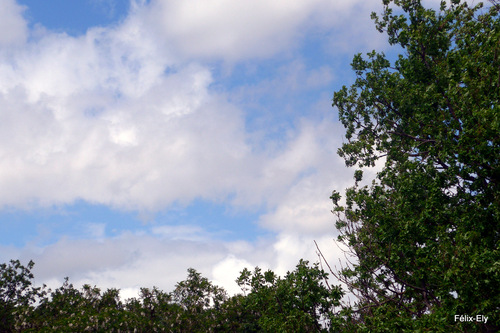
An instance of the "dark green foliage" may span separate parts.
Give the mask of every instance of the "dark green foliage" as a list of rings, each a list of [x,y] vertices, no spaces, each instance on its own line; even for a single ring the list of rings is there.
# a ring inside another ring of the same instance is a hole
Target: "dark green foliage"
[[[12,332],[16,331],[16,324],[29,314],[32,305],[36,300],[38,296],[44,295],[41,289],[33,287],[31,281],[33,277],[31,270],[35,264],[31,260],[26,267],[21,264],[19,260],[11,260],[9,264],[4,263],[0,265],[0,332]]]
[[[123,305],[119,298],[119,291],[115,289],[109,289],[102,294],[100,288],[84,285],[81,290],[77,290],[66,279],[65,283],[61,287],[50,293],[50,297],[45,297],[40,300],[40,304],[33,310],[31,316],[26,320],[26,324],[22,325],[23,331],[42,332],[110,332],[117,331],[124,328],[125,313],[122,311]]]
[[[334,307],[340,305],[340,300],[343,294],[339,287],[331,287],[326,282],[327,274],[315,264],[311,268],[307,261],[301,260],[293,272],[289,272],[282,278],[278,277],[271,271],[262,272],[257,266],[252,274],[248,269],[243,270],[237,282],[243,290],[250,291],[243,301],[245,312],[253,318],[250,322],[252,326],[245,329],[255,332],[328,332],[329,321],[334,312]]]
[[[359,298],[358,305],[343,310],[352,331],[494,331],[500,328],[500,145],[500,23],[498,5],[485,8],[480,4],[472,8],[460,1],[453,1],[449,7],[443,2],[439,11],[424,8],[417,0],[385,0],[383,16],[373,15],[378,29],[388,34],[390,43],[400,47],[405,51],[393,65],[383,54],[371,52],[366,59],[358,54],[351,64],[358,78],[350,88],[344,87],[334,94],[333,104],[338,108],[340,120],[346,128],[347,141],[339,151],[348,166],[370,167],[382,156],[386,158],[385,166],[371,186],[360,187],[361,173],[357,172],[355,186],[346,191],[346,206],[339,206],[339,195],[335,192],[332,196],[338,218],[337,227],[343,233],[340,237],[352,250],[358,262],[339,273],[342,279]],[[488,323],[461,323],[454,320],[454,315],[489,316]]]
[[[212,332],[217,331],[223,315],[221,311],[222,304],[226,301],[228,297],[224,289],[213,285],[210,281],[192,268],[188,270],[188,280],[178,283],[172,294],[174,300],[181,308],[180,316],[176,321],[173,327],[175,332]]]
[[[338,306],[342,293],[338,287],[331,287],[326,282],[327,274],[315,265],[311,266],[305,261],[301,261],[293,272],[288,272],[284,278],[280,278],[270,271],[263,273],[257,267],[253,273],[245,269],[237,281],[247,294],[229,297],[223,289],[214,285],[194,269],[189,269],[187,279],[177,284],[173,292],[166,293],[156,288],[141,288],[139,297],[122,301],[119,297],[119,290],[109,289],[103,293],[99,288],[85,285],[80,289],[76,289],[66,280],[61,287],[53,291],[30,287],[33,276],[30,271],[33,266],[31,261],[27,267],[22,266],[19,261],[14,261],[9,265],[1,265],[2,327],[1,332],[316,332],[325,331],[332,316],[334,306]]]

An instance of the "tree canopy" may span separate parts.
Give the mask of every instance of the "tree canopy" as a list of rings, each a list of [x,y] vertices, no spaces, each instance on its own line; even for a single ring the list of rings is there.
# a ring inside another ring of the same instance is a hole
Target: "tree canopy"
[[[465,2],[453,0],[449,6],[443,1],[439,10],[424,8],[419,0],[384,0],[384,11],[380,16],[373,14],[377,29],[387,34],[391,45],[397,46],[403,51],[393,63],[383,53],[371,52],[365,58],[360,55],[354,57],[352,66],[357,76],[355,83],[334,93],[333,104],[338,108],[340,120],[346,128],[346,141],[338,151],[348,166],[356,166],[355,186],[347,190],[345,206],[340,204],[340,195],[333,192],[334,211],[338,216],[337,227],[341,232],[340,239],[349,246],[357,261],[339,272],[339,276],[359,298],[357,304],[345,311],[356,331],[412,331],[421,330],[444,331],[494,331],[500,329],[500,161],[500,25],[498,4],[485,8],[482,3],[471,7]],[[363,168],[373,166],[379,159],[384,166],[370,186],[360,186]],[[489,321],[459,322],[454,315],[487,316]]]
[[[62,286],[54,290],[43,287],[35,288],[32,284],[34,277],[31,272],[34,262],[24,266],[17,259],[0,266],[0,332],[193,332],[327,332],[329,328],[329,319],[342,296],[341,288],[332,286],[326,281],[327,275],[318,265],[301,260],[294,271],[289,272],[282,278],[270,270],[263,273],[257,266],[253,272],[244,269],[236,281],[241,286],[243,294],[228,296],[224,289],[214,285],[194,269],[189,268],[186,280],[179,282],[172,292],[165,292],[155,288],[141,288],[138,297],[124,300],[119,297],[119,290],[113,288],[103,291],[95,286],[85,285],[78,290],[66,279]]]

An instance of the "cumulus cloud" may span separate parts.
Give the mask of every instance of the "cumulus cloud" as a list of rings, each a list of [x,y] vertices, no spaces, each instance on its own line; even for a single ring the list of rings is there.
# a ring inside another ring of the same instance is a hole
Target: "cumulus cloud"
[[[195,197],[227,190],[234,179],[221,175],[230,175],[238,166],[248,150],[240,111],[215,95],[209,94],[210,72],[200,65],[190,64],[172,69],[161,53],[156,52],[151,41],[133,35],[135,30],[126,25],[117,30],[105,31],[97,28],[80,38],[50,34],[29,45],[13,59],[1,59],[0,99],[3,142],[0,149],[3,159],[0,175],[9,185],[0,195],[0,204],[17,206],[32,202],[44,204],[65,203],[80,199],[123,207],[156,209],[177,200],[189,200]]]
[[[300,0],[292,1],[282,1],[246,0],[242,1],[220,0],[190,0],[186,1],[176,0],[154,0],[139,14],[145,16],[155,31],[175,47],[181,55],[191,57],[216,58],[222,58],[229,61],[235,61],[257,57],[268,57],[294,46],[301,39],[319,29],[324,30],[336,25],[338,20],[354,5],[360,1]]]
[[[323,144],[313,126],[301,128],[278,150],[252,146],[246,127],[244,111],[241,106],[229,103],[225,95],[210,89],[213,80],[210,68],[195,61],[180,61],[168,50],[183,49],[177,42],[184,41],[204,49],[197,39],[210,40],[203,32],[212,36],[217,48],[205,51],[221,57],[238,51],[251,56],[259,55],[244,52],[245,48],[265,49],[267,44],[282,47],[273,38],[287,41],[305,25],[332,25],[324,16],[325,10],[337,14],[350,8],[348,2],[311,1],[285,2],[201,2],[193,1],[168,1],[134,2],[129,16],[118,27],[89,29],[85,35],[78,37],[46,32],[16,50],[15,57],[6,56],[0,57],[0,127],[2,133],[0,179],[7,185],[0,192],[0,205],[20,207],[70,203],[78,199],[129,209],[159,210],[176,202],[186,203],[196,198],[219,200],[235,195],[233,203],[266,204],[276,205],[289,185],[313,170],[319,162],[332,163],[319,157]],[[334,76],[329,66],[307,69],[301,61],[294,61],[278,73],[281,79],[262,82],[247,94],[259,95],[273,91],[279,94],[275,87],[289,91],[301,91],[328,85]],[[158,35],[152,33],[151,26],[159,23],[171,44],[158,42]],[[20,10],[11,1],[11,14]],[[168,15],[159,19],[148,15]],[[327,137],[331,134],[323,131],[321,136]],[[237,37],[226,37],[226,32]]]
[[[241,196],[235,198],[234,203],[261,204],[263,200],[278,200],[289,184],[318,163],[323,143],[315,142],[317,134],[313,124],[299,129],[296,137],[292,137],[287,148],[270,156],[266,151],[257,151],[248,143],[243,111],[209,89],[212,79],[209,71],[201,65],[191,64],[168,71],[168,63],[161,63],[148,41],[131,39],[139,44],[133,47],[124,42],[123,31],[106,33],[97,29],[80,39],[56,34],[43,39],[19,57],[16,63],[6,69],[11,80],[0,80],[0,114],[3,139],[0,149],[3,159],[0,176],[8,186],[0,191],[0,203],[4,206],[46,205],[68,203],[78,199],[130,209],[158,210],[175,202],[187,202],[198,197],[210,200],[221,200],[233,193]],[[325,80],[313,71],[311,81]],[[331,134],[324,130],[321,136],[327,137]],[[111,54],[108,59],[100,54]]]
[[[309,105],[289,128],[275,122],[263,131],[284,126],[283,136],[262,144],[247,127],[249,99],[259,100],[271,96],[280,101],[291,95],[329,88],[337,75],[331,65],[309,66],[301,59],[288,60],[273,76],[261,80],[256,85],[214,89],[213,61],[210,66],[206,60],[235,62],[271,56],[294,49],[308,33],[331,31],[358,1],[301,0],[297,1],[133,1],[128,18],[113,27],[88,29],[85,35],[75,37],[43,30],[29,38],[21,7],[11,0],[0,0],[0,23],[9,25],[0,34],[0,180],[0,207],[28,208],[72,203],[78,200],[110,206],[117,209],[156,212],[175,204],[187,204],[196,199],[226,203],[235,207],[264,206],[265,213],[257,221],[261,227],[275,231],[278,237],[251,242],[221,242],[198,226],[154,226],[141,233],[125,233],[113,238],[105,238],[106,225],[89,221],[80,239],[61,238],[57,242],[41,247],[31,245],[23,249],[3,248],[1,253],[37,261],[37,281],[54,281],[69,275],[75,283],[90,283],[106,287],[119,286],[130,293],[139,287],[157,285],[167,291],[184,278],[188,267],[194,267],[234,292],[238,290],[233,282],[241,268],[257,266],[278,270],[281,275],[294,267],[300,257],[316,260],[313,238],[330,245],[333,228],[328,197],[332,189],[342,190],[351,178],[336,153],[341,138],[339,125],[329,117],[305,118],[316,108],[330,110],[330,98],[323,94],[324,104]]]

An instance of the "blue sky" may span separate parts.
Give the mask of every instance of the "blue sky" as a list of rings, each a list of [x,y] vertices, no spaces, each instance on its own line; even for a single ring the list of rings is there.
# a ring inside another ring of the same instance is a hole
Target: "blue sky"
[[[168,291],[186,276],[186,269],[192,267],[234,293],[237,289],[234,282],[241,268],[259,266],[283,273],[295,266],[300,258],[317,260],[313,240],[317,240],[332,261],[342,256],[335,244],[334,219],[328,197],[333,189],[341,191],[352,184],[352,173],[335,153],[342,142],[343,130],[331,105],[332,92],[355,80],[349,65],[354,53],[376,50],[389,52],[384,36],[375,31],[370,13],[381,9],[379,1],[331,0],[262,1],[258,0],[153,0],[149,1],[87,0],[0,0],[0,157],[0,259],[34,259],[37,281],[57,286],[68,275],[75,285],[86,283],[121,288],[125,296],[133,296],[140,286],[158,286]]]

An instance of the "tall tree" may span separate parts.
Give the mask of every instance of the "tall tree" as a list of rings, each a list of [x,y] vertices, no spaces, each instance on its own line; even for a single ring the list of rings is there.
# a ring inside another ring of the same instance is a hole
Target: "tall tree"
[[[332,286],[327,282],[328,275],[317,264],[309,265],[308,261],[300,260],[294,271],[288,273],[283,277],[279,277],[273,272],[269,270],[264,272],[257,266],[252,273],[247,269],[243,270],[236,281],[245,293],[249,291],[242,301],[240,306],[243,312],[240,318],[242,325],[235,331],[246,332],[328,332],[330,322],[335,316],[335,307],[340,305],[339,301],[343,295],[340,286]]]
[[[339,151],[348,166],[357,166],[354,186],[346,191],[346,205],[340,206],[340,194],[333,192],[334,211],[338,216],[337,228],[341,231],[340,239],[349,246],[357,260],[339,272],[340,277],[358,297],[358,304],[343,311],[355,331],[392,331],[426,329],[434,331],[495,331],[500,329],[500,142],[500,31],[499,6],[494,4],[487,8],[481,3],[473,7],[459,0],[452,0],[449,6],[444,0],[438,10],[424,7],[419,0],[383,0],[384,10],[381,16],[372,13],[378,31],[387,33],[390,44],[403,51],[393,64],[383,53],[370,52],[366,58],[356,54],[351,65],[357,76],[355,83],[334,93],[333,104],[338,108],[340,120],[346,128],[346,142]],[[385,158],[385,165],[371,186],[361,186],[362,168],[374,165],[380,158]],[[460,322],[460,315],[473,317],[474,321]]]
[[[15,332],[17,328],[22,326],[26,319],[31,314],[32,306],[37,300],[39,296],[45,296],[43,288],[35,288],[32,284],[34,276],[31,270],[34,266],[34,262],[30,261],[27,266],[22,265],[19,260],[11,260],[9,264],[5,263],[0,264],[0,332]]]

